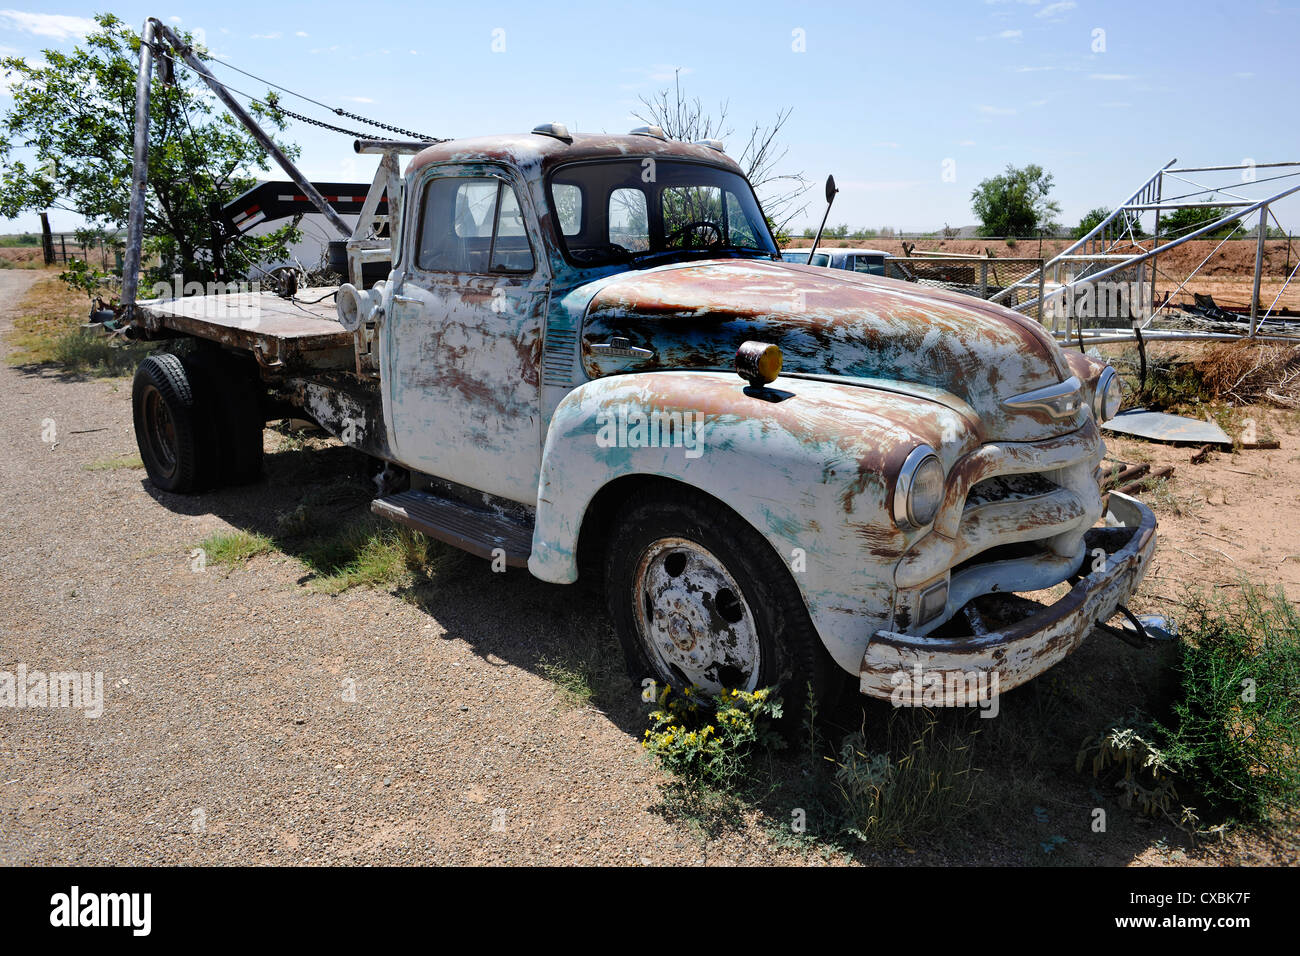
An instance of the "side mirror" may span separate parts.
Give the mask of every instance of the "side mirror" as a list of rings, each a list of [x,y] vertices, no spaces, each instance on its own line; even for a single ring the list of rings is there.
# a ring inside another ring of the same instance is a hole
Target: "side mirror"
[[[833,175],[828,175],[825,185],[825,197],[828,204],[832,202],[838,191]]]

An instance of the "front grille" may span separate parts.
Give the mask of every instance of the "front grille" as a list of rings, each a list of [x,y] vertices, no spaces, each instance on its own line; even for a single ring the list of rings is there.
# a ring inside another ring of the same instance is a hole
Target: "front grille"
[[[1025,474],[1003,475],[990,477],[973,486],[967,496],[965,507],[970,508],[997,502],[1021,500],[1044,496],[1057,491],[1060,487],[1040,474]]]

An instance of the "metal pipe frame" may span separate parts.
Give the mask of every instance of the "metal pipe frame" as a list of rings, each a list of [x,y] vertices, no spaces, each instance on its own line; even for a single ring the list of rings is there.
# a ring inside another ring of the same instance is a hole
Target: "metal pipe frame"
[[[127,320],[131,318],[138,292],[138,280],[141,264],[145,209],[145,193],[147,178],[150,90],[155,20],[148,19],[142,31],[137,77],[133,153],[132,186],[128,216],[127,242],[125,251],[120,302],[124,308]]]

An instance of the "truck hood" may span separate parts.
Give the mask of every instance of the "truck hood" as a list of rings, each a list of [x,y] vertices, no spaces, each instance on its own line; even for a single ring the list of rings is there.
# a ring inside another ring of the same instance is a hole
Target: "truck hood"
[[[1088,414],[1083,404],[1060,418],[1034,405],[1007,406],[1005,401],[1065,381],[1072,374],[1057,345],[1037,321],[969,296],[920,288],[908,283],[835,270],[777,262],[746,260],[706,260],[622,273],[593,283],[581,340],[583,366],[590,377],[658,369],[731,369],[737,347],[748,339],[779,345],[784,355],[783,376],[774,387],[797,391],[798,375],[834,377],[867,386],[922,395],[964,414],[981,440],[1028,441],[1065,433],[1080,427]]]

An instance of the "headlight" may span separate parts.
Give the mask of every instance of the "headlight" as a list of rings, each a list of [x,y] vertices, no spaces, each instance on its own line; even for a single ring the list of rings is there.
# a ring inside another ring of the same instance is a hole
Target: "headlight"
[[[1093,406],[1094,417],[1099,424],[1110,420],[1118,414],[1122,403],[1122,389],[1121,382],[1113,367],[1107,366],[1102,372],[1098,380],[1094,395]]]
[[[899,474],[894,491],[893,508],[895,521],[899,527],[920,528],[930,524],[937,514],[943,500],[945,475],[942,465],[933,449],[925,444],[914,449],[905,460]]]

